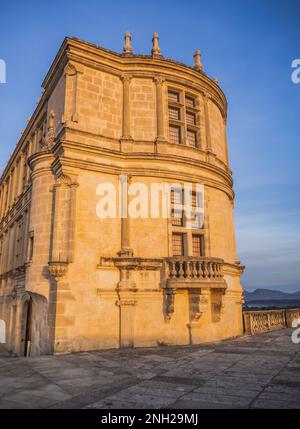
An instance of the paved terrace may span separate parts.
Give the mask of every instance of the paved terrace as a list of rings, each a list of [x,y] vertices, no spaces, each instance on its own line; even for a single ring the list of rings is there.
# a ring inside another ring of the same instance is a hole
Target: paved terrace
[[[116,350],[89,352],[58,356],[45,356],[37,358],[9,358],[4,352],[0,353],[0,408],[188,408],[300,408],[300,345],[292,344],[290,328],[285,330],[205,345],[182,347],[166,347],[146,349]]]

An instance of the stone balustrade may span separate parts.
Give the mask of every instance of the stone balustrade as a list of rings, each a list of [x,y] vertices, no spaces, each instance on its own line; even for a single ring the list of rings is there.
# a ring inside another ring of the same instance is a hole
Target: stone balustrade
[[[218,258],[200,257],[172,257],[166,259],[166,279],[173,281],[197,281],[195,282],[204,281],[210,281],[214,282],[223,281],[223,274],[222,272],[223,260]]]
[[[296,308],[298,309],[287,309],[285,310],[286,326],[288,327],[292,327],[293,321],[298,319],[300,322],[300,308]]]
[[[243,312],[244,324],[245,333],[252,335],[259,333],[282,329],[288,327],[292,327],[293,320],[298,319],[300,320],[300,308],[296,309],[286,309],[264,310],[247,310]]]

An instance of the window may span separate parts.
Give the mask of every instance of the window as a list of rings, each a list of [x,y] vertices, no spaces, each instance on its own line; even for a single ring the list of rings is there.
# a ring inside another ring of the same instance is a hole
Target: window
[[[169,129],[170,143],[180,144],[181,142],[181,130],[180,126],[178,126],[170,125]]]
[[[183,204],[183,193],[181,189],[172,189],[171,192],[171,207],[172,225],[175,226],[183,226],[183,212],[182,208],[178,207],[179,208],[173,207],[177,205],[180,206]]]
[[[17,227],[17,231],[16,250],[16,256],[15,254],[16,260],[16,267],[20,266],[22,261],[22,257],[23,251],[22,252],[23,246],[23,226],[24,224],[22,219],[18,224]]]
[[[196,192],[192,192],[191,197],[191,204],[193,209],[197,208],[197,194]]]
[[[173,256],[184,256],[184,234],[174,233],[172,235],[172,244]]]
[[[15,187],[15,196],[19,195],[18,194],[18,189],[20,177],[19,178],[20,174],[20,169],[21,159],[18,159],[16,168],[16,172]]]
[[[173,185],[170,194],[171,218],[168,224],[170,229],[171,237],[169,244],[169,253],[175,257],[182,256],[189,256],[200,257],[204,256],[204,239],[205,235],[204,222],[204,215],[203,211],[204,205],[204,187],[196,187],[196,190],[188,188],[184,189],[183,185]]]
[[[171,107],[169,107],[169,119],[180,120],[180,109]]]
[[[172,189],[171,192],[171,204],[182,204],[183,202],[183,190],[181,189]]]
[[[183,226],[183,211],[181,210],[172,209],[172,225],[175,226]]]
[[[179,93],[174,91],[168,91],[168,96],[169,102],[171,102],[178,103],[179,101]]]
[[[192,97],[186,97],[185,100],[186,107],[195,108],[195,99]]]
[[[22,186],[23,191],[26,185],[27,171],[27,165],[28,149],[26,149],[26,150],[23,154],[23,162],[24,162],[23,166],[23,170],[22,185]]]
[[[193,235],[192,238],[192,242],[193,256],[197,257],[199,256],[203,256],[203,236],[201,235]]]
[[[19,267],[20,263],[21,251],[21,240],[20,236],[17,240],[16,245],[16,267]]]
[[[34,234],[32,230],[29,234],[28,239],[27,257],[27,261],[32,261],[34,248]]]
[[[196,118],[195,114],[190,112],[186,112],[186,120],[187,124],[194,125],[196,124]]]
[[[198,117],[198,111],[196,97],[190,96],[186,96],[184,90],[177,90],[170,89],[168,92],[168,104],[169,126],[169,142],[177,144],[185,144],[192,147],[198,147],[198,143],[200,128]]]
[[[10,179],[9,177],[6,181],[6,185],[5,198],[5,211],[7,208],[9,203],[8,198],[9,200],[9,189]]]
[[[191,197],[191,208],[192,208],[191,212],[190,225],[192,229],[203,229],[204,225],[204,221],[203,212],[200,211],[203,207],[203,203],[201,198],[201,194],[194,192],[192,192]]]
[[[196,147],[197,145],[197,136],[195,131],[191,130],[187,130],[187,141],[189,146],[191,146]]]

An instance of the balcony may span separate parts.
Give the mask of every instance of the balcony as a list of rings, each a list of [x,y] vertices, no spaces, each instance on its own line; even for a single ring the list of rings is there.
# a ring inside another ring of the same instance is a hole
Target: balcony
[[[178,257],[170,257],[165,260],[164,270],[164,274],[167,287],[194,288],[205,287],[221,289],[226,289],[226,283],[224,279],[222,269],[224,263],[223,259],[207,257],[188,257],[180,256]]]

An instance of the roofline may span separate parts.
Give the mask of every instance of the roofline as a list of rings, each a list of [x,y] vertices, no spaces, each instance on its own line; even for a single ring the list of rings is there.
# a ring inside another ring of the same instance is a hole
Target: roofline
[[[79,39],[80,38],[66,36],[63,41],[56,55],[53,60],[49,69],[42,83],[43,93],[26,126],[22,134],[10,156],[0,177],[0,183],[1,185],[11,164],[27,136],[30,129],[34,123],[44,104],[47,99],[47,92],[45,89],[52,78],[58,65],[66,55],[69,46],[77,44],[92,48],[111,56],[111,59],[117,60],[121,64],[131,59],[144,59],[153,60],[172,65],[177,65],[184,68],[196,76],[199,75],[208,80],[209,82],[217,92],[220,92],[225,102],[225,107],[227,110],[227,100],[225,95],[220,86],[209,77],[208,77],[204,71],[196,69],[181,62],[161,56],[157,58],[151,55],[137,54],[124,55],[126,54],[113,51],[96,44]]]
[[[60,47],[58,52],[53,61],[42,83],[42,87],[45,88],[48,82],[51,78],[52,73],[55,69],[57,64],[63,56],[68,49],[68,45],[72,45],[72,42],[78,43],[97,50],[109,55],[116,60],[121,64],[127,60],[134,59],[147,59],[152,60],[154,56],[145,54],[131,54],[129,55],[110,50],[101,46],[75,37],[71,37],[67,36],[64,39]],[[177,65],[202,76],[208,80],[215,88],[221,92],[227,104],[227,99],[224,93],[219,85],[202,70],[197,70],[193,67],[186,64],[182,62],[165,57],[162,55],[158,58],[153,59],[167,63],[171,65]]]

